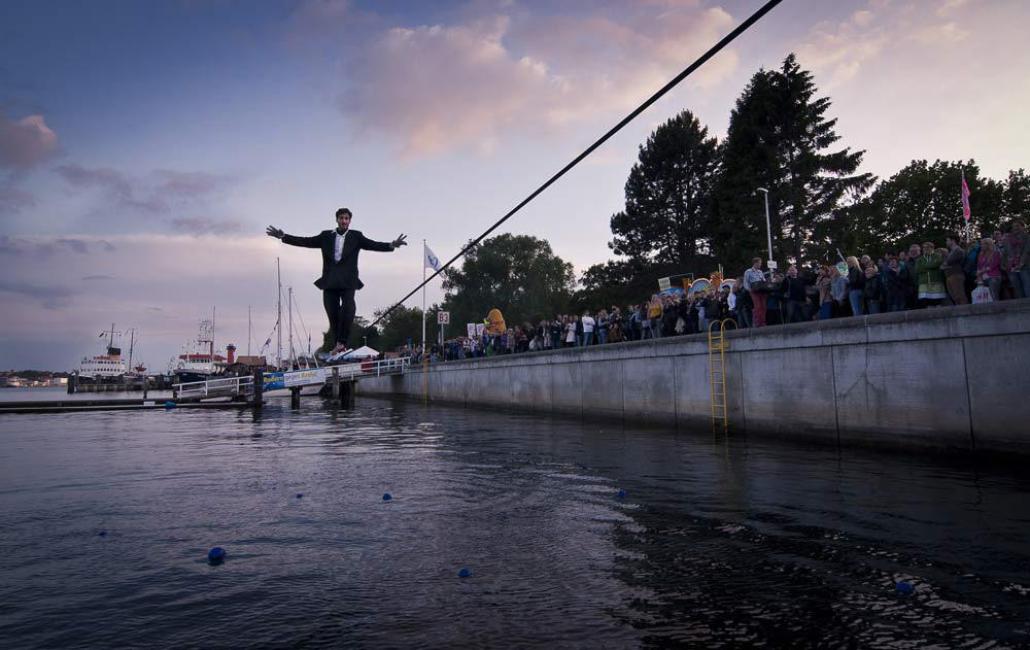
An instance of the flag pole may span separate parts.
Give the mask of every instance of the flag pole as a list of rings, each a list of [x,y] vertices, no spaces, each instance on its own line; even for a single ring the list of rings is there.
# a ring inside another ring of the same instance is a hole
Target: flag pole
[[[428,370],[429,358],[426,346],[426,294],[425,283],[426,271],[427,249],[426,240],[423,238],[423,250],[422,273],[423,277],[422,294],[422,335],[423,401],[424,405],[428,403]]]
[[[426,264],[426,240],[423,238],[423,254],[422,273],[423,277],[422,298],[422,350],[424,356],[426,353],[426,292],[425,288]]]

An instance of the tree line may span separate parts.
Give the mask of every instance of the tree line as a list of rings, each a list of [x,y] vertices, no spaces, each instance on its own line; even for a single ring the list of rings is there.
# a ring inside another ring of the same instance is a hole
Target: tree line
[[[963,225],[960,186],[962,174],[971,189],[972,232],[990,232],[1011,217],[1030,215],[1030,176],[1021,168],[1000,181],[983,176],[975,161],[914,160],[885,181],[860,170],[865,151],[840,146],[829,98],[820,96],[812,74],[790,53],[778,69],[756,71],[735,102],[725,138],[720,141],[687,109],[657,127],[643,144],[625,182],[625,208],[610,216],[612,259],[588,268],[576,284],[572,266],[555,255],[547,241],[530,236],[502,235],[485,240],[465,256],[461,267],[444,271],[445,301],[429,310],[429,340],[436,336],[435,312],[441,309],[451,312],[451,327],[463,329],[466,322],[481,322],[489,308],[499,307],[510,323],[535,322],[555,314],[637,302],[655,291],[658,278],[683,273],[705,276],[722,266],[730,277],[741,272],[754,256],[766,257],[765,208],[758,187],[768,190],[773,256],[780,263],[799,260],[835,260],[837,248],[847,254],[877,254],[927,240],[939,242]],[[421,333],[421,308],[396,309],[375,333],[376,344],[388,350]],[[358,337],[371,333],[356,327]]]

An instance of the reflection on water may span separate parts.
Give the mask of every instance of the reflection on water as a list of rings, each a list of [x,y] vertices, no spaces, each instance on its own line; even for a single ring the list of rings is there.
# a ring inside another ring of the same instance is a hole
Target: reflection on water
[[[834,450],[509,414],[360,399],[354,412],[324,409],[312,401],[296,412],[273,402],[259,416],[247,411],[172,411],[0,416],[0,636],[7,646],[436,646],[715,646],[1004,647],[1030,644],[1029,480],[1017,468],[953,464],[938,459]],[[227,548],[225,564],[208,566],[205,553],[214,545]],[[913,596],[898,595],[897,581],[914,584]]]

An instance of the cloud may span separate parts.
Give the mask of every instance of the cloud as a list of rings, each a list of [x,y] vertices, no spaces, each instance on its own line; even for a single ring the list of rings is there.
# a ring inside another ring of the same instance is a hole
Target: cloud
[[[103,215],[105,224],[111,225],[112,219],[125,221],[119,228],[123,231],[150,230],[163,227],[176,231],[185,229],[197,234],[236,232],[242,226],[234,220],[214,217],[185,217],[182,212],[213,211],[213,204],[219,201],[236,180],[233,176],[218,174],[160,169],[136,177],[108,167],[88,167],[78,164],[64,164],[54,170],[72,189],[99,193],[99,205],[94,211]]]
[[[37,114],[27,116],[19,120],[13,120],[0,113],[0,168],[16,170],[26,170],[40,163],[56,151],[59,137],[47,125],[43,116]]]
[[[219,235],[240,232],[242,229],[242,225],[239,221],[230,219],[218,219],[207,217],[184,217],[172,219],[172,225],[176,230],[185,232],[194,236],[211,235]]]
[[[855,11],[848,19],[837,23],[823,22],[813,27],[804,41],[796,50],[803,64],[809,66],[826,80],[822,83],[829,90],[852,81],[868,64],[879,64],[889,49],[896,56],[899,48],[911,43],[926,48],[947,48],[967,39],[970,33],[959,25],[953,17],[966,7],[968,0],[947,0],[942,3],[924,1],[913,3],[891,3],[885,0],[869,0],[866,8]],[[934,13],[925,10],[927,4],[939,5]]]
[[[46,257],[70,251],[79,254],[90,254],[90,244],[95,243],[108,252],[115,250],[113,245],[105,241],[92,242],[86,239],[65,237],[55,238],[13,238],[3,234],[0,238],[0,255]]]
[[[2,181],[0,184],[0,214],[5,213],[15,213],[29,207],[35,206],[38,202],[35,196],[31,193],[16,187],[13,181]]]
[[[374,36],[351,69],[348,87],[339,101],[342,110],[360,130],[395,134],[405,155],[414,156],[438,152],[454,147],[470,147],[489,152],[500,137],[510,133],[549,134],[563,126],[628,110],[655,91],[731,28],[734,19],[722,8],[702,8],[694,1],[618,5],[583,16],[529,14],[512,5],[507,13],[474,17],[458,23],[391,27]],[[727,50],[690,81],[696,88],[720,84],[737,66],[737,54]]]
[[[66,308],[71,304],[71,300],[75,293],[67,287],[56,285],[41,285],[34,282],[30,282],[15,280],[1,279],[0,284],[0,293],[8,293],[37,303],[47,310],[54,310]]]
[[[108,281],[116,279],[114,276],[105,274],[95,274],[82,277],[82,281],[92,282],[95,281]]]

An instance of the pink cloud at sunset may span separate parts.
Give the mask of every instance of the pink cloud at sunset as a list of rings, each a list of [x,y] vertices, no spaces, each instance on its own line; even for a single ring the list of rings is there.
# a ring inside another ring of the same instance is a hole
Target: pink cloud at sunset
[[[505,131],[549,133],[571,123],[629,109],[647,97],[733,26],[733,18],[720,7],[702,8],[696,2],[635,5],[588,15],[540,17],[515,11],[467,20],[459,24],[438,24],[391,28],[372,39],[362,65],[356,66],[340,104],[346,116],[362,129],[396,136],[404,155],[415,156],[466,147],[489,151]],[[691,82],[698,86],[715,85],[737,66],[738,56],[729,50]]]
[[[56,151],[58,144],[58,138],[55,132],[48,127],[43,116],[36,114],[13,120],[0,113],[0,168],[23,170],[30,168],[40,163]]]

